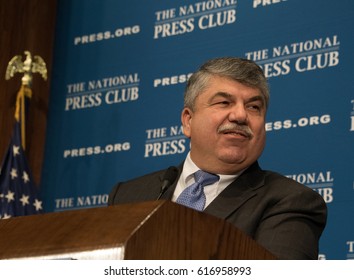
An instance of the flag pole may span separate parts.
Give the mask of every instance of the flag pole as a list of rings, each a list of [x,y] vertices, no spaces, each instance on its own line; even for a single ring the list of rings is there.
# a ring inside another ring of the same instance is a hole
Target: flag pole
[[[25,98],[31,98],[32,96],[32,92],[31,88],[26,85],[22,84],[20,89],[17,95],[16,102],[15,116],[15,120],[21,124],[21,140],[22,146],[25,151],[26,148],[26,138],[25,134],[26,122],[25,101]]]
[[[33,73],[40,73],[45,81],[47,78],[47,70],[46,65],[44,61],[39,55],[35,55],[32,60],[32,56],[30,52],[26,50],[24,53],[26,57],[24,61],[22,61],[22,55],[17,55],[12,58],[8,64],[5,76],[6,80],[8,80],[13,77],[15,73],[24,73],[24,74],[21,80],[22,83],[16,99],[15,120],[21,124],[21,139],[22,147],[25,151],[26,144],[25,129],[26,118],[25,103],[26,98],[32,98],[32,92],[31,88],[32,84],[32,77]]]
[[[22,79],[22,83],[16,98],[15,119],[15,123],[12,137],[3,161],[0,167],[0,219],[6,219],[11,217],[29,215],[41,213],[43,209],[42,202],[39,198],[35,184],[24,152],[25,144],[25,130],[27,98],[31,98],[32,94],[31,86],[32,84],[32,74],[38,72],[46,81],[47,75],[47,71],[45,63],[41,57],[35,55],[33,60],[30,52],[25,50],[26,58],[23,62],[20,55],[14,56],[9,63],[6,72],[5,78],[7,80],[14,76],[15,73],[24,73]]]

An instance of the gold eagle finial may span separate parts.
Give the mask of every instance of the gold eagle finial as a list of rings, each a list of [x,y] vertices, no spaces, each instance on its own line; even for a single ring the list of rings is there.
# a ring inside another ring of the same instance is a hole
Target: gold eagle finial
[[[15,73],[24,73],[22,80],[22,85],[25,85],[31,87],[32,81],[32,73],[40,73],[45,81],[47,78],[47,70],[46,65],[44,61],[40,56],[36,55],[32,58],[30,51],[23,51],[26,56],[26,60],[22,61],[22,56],[18,55],[14,56],[9,62],[6,70],[5,79],[8,80],[13,77]]]

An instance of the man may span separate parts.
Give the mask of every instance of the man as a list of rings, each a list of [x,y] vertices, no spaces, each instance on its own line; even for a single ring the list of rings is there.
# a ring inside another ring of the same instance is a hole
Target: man
[[[269,98],[267,81],[260,67],[248,60],[237,58],[227,57],[214,59],[207,62],[195,73],[190,78],[186,87],[184,99],[184,108],[181,115],[184,133],[191,141],[190,151],[184,163],[179,166],[175,180],[161,191],[161,186],[165,170],[146,175],[131,181],[118,184],[110,193],[109,204],[114,204],[152,200],[160,196],[194,208],[193,204],[198,204],[199,210],[227,220],[245,232],[280,259],[318,259],[318,242],[326,223],[326,206],[321,196],[307,187],[274,172],[261,170],[257,161],[261,154],[265,145],[265,119]],[[207,178],[208,183],[200,182]]]

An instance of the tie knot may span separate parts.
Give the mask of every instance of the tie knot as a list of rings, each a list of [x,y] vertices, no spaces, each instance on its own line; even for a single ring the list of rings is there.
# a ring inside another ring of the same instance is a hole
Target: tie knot
[[[219,180],[219,176],[214,174],[209,173],[201,170],[195,172],[194,176],[197,183],[201,184],[203,186],[209,185],[214,183],[218,181]]]

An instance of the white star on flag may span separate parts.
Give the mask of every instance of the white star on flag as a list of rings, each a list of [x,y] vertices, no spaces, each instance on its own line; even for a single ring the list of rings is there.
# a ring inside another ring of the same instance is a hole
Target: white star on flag
[[[22,178],[25,184],[26,183],[30,181],[30,180],[29,176],[26,171],[23,171],[23,175]]]
[[[17,170],[13,168],[12,168],[10,173],[11,177],[11,179],[15,179],[18,175],[17,174]]]
[[[11,218],[11,215],[9,215],[5,213],[1,218],[1,214],[0,217],[0,219],[6,219]]]
[[[29,203],[29,196],[28,196],[24,194],[23,194],[20,200],[22,202],[22,206],[28,205]]]
[[[41,201],[37,199],[35,199],[35,203],[34,201],[33,205],[36,209],[36,211],[38,211],[42,209],[42,201]]]
[[[20,147],[19,146],[13,145],[13,155],[15,156],[20,154],[20,151],[19,153]]]
[[[10,191],[10,189],[5,197],[7,198],[8,202],[14,201],[15,200],[14,197],[15,193]]]

